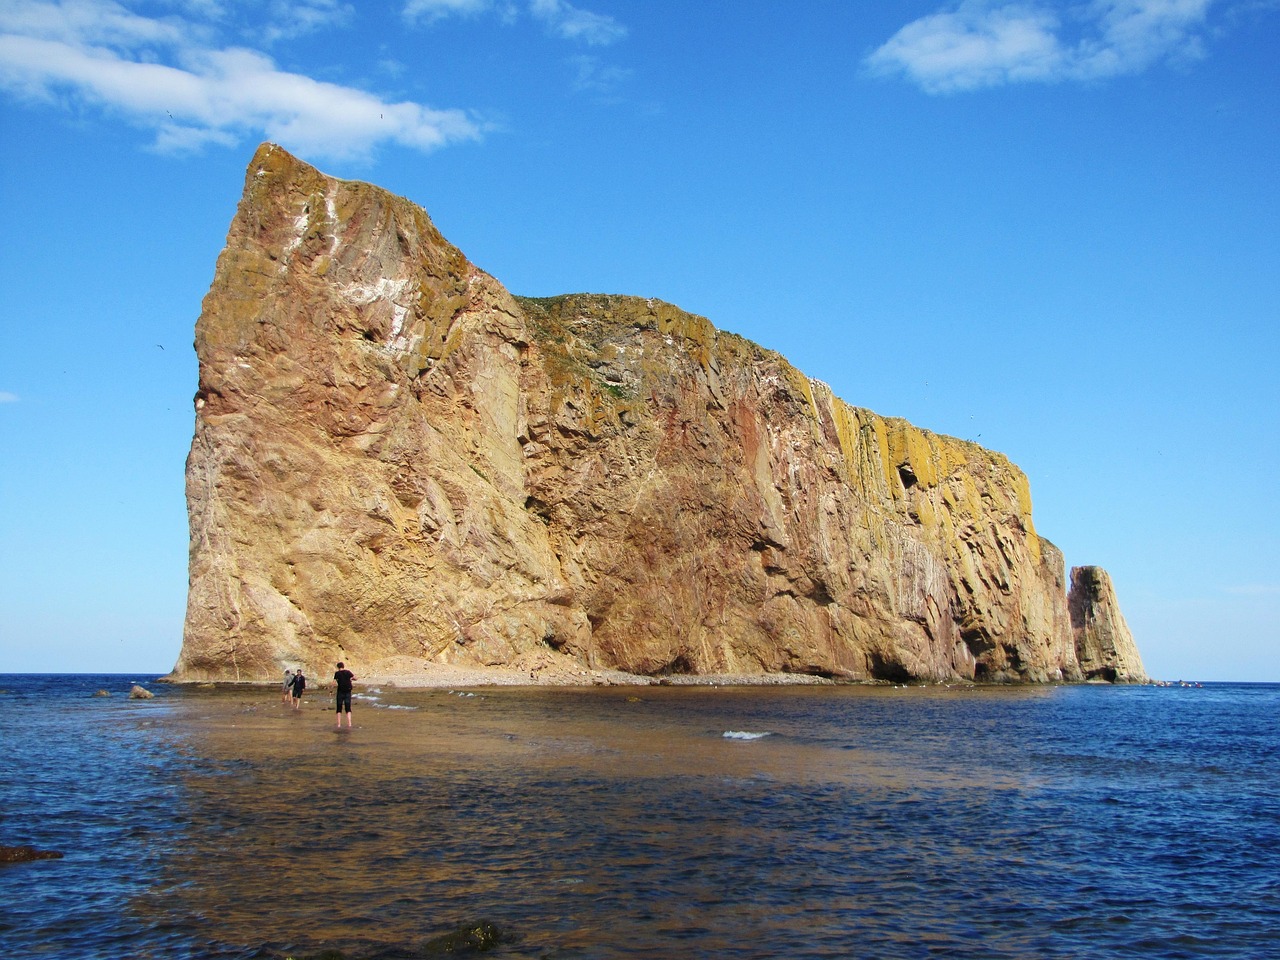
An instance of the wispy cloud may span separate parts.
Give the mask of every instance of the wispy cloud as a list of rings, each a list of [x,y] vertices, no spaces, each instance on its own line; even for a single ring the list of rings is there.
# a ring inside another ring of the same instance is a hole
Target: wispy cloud
[[[559,38],[595,46],[609,45],[622,39],[628,34],[626,28],[612,17],[576,7],[564,0],[527,0],[525,7],[529,15],[543,24],[550,34]],[[407,0],[402,14],[410,22],[432,22],[451,16],[472,16],[493,11],[498,13],[505,22],[511,23],[518,17],[520,8],[511,0]]]
[[[1231,595],[1245,597],[1280,597],[1280,584],[1270,583],[1253,583],[1227,587],[1226,592]]]
[[[611,17],[576,8],[562,0],[530,0],[530,10],[532,15],[544,22],[552,33],[564,39],[584,42],[589,45],[607,45],[626,37],[627,30]]]
[[[351,5],[334,0],[273,0],[268,6],[270,17],[263,38],[268,43],[305,35],[318,30],[349,25],[354,16],[354,9]]]
[[[11,403],[18,402],[19,398],[16,394],[6,391],[0,391],[0,403]]]
[[[8,0],[0,9],[0,89],[13,96],[60,105],[89,104],[117,114],[155,134],[154,146],[161,150],[194,150],[210,143],[233,145],[246,135],[263,136],[309,154],[333,157],[361,156],[385,141],[425,150],[481,136],[482,125],[462,110],[438,110],[411,101],[389,102],[373,93],[280,69],[270,57],[259,50],[209,43],[209,28],[176,18],[143,17],[110,0]],[[342,5],[313,0],[299,5],[320,17],[342,17]]]
[[[602,63],[598,57],[586,53],[570,58],[569,62],[575,72],[574,89],[579,92],[588,94],[602,101],[613,101],[619,87],[631,78],[633,70]]]
[[[403,16],[410,21],[426,20],[431,21],[458,15],[464,16],[475,15],[489,11],[505,4],[500,4],[494,0],[409,0],[404,5]]]
[[[1207,14],[1217,0],[1091,0],[1079,3],[1051,3],[1046,0],[965,0],[907,24],[866,59],[866,66],[875,74],[907,77],[929,93],[948,93],[1022,82],[1090,81],[1139,72],[1158,62],[1202,57]]]

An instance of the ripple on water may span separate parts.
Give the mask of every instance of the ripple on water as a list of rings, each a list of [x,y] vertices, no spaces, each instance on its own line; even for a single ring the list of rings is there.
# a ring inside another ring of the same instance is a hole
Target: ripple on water
[[[5,947],[11,956],[278,957],[335,947],[366,958],[409,949],[462,923],[488,917],[517,935],[496,957],[668,957],[674,952],[721,957],[1260,957],[1280,954],[1280,804],[1273,788],[1276,693],[1165,698],[1150,691],[1072,689],[1023,693],[825,689],[751,691],[655,689],[634,700],[617,691],[487,691],[476,697],[388,690],[356,712],[357,728],[334,737],[330,703],[314,701],[295,714],[266,693],[173,691],[126,713],[118,700],[67,709],[26,704],[42,750],[21,753],[4,788],[4,830],[24,825],[19,841],[68,852],[65,859],[0,872]]]

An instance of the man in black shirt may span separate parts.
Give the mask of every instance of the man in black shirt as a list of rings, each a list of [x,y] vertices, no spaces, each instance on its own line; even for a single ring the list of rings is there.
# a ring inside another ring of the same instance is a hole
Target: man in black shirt
[[[341,728],[344,711],[346,716],[346,725],[349,729],[352,725],[351,716],[351,709],[352,689],[355,678],[351,671],[346,669],[343,662],[338,662],[334,678],[336,685],[336,711],[337,727]]]

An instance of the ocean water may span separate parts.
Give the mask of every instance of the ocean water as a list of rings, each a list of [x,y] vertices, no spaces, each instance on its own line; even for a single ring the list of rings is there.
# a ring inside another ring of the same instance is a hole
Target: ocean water
[[[5,958],[284,958],[336,950],[351,958],[407,958],[461,925],[490,921],[505,938],[488,956],[519,958],[1123,958],[1280,958],[1280,686],[978,688],[635,688],[364,691],[355,704],[355,730],[334,731],[330,702],[318,693],[294,713],[270,689],[177,689],[134,676],[2,676],[7,748],[0,785],[0,843],[61,851],[63,858],[0,867],[0,950]],[[134,680],[156,692],[154,700],[126,699]]]

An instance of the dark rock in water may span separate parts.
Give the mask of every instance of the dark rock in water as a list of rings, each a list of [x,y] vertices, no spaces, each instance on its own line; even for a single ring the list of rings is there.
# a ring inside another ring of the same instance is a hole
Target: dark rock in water
[[[452,932],[435,937],[419,947],[397,947],[382,949],[371,955],[363,954],[350,955],[331,947],[315,954],[308,954],[298,960],[419,960],[425,958],[455,956],[466,956],[491,951],[503,944],[513,942],[516,938],[507,931],[488,921],[482,921],[460,926]]]
[[[8,864],[47,859],[62,859],[65,854],[55,851],[41,851],[29,846],[0,846],[0,864]]]
[[[154,698],[154,694],[142,687],[136,684],[132,686],[129,696],[130,699],[150,699]]]
[[[461,926],[456,931],[434,938],[422,946],[421,955],[427,957],[458,955],[486,952],[495,948],[511,939],[507,933],[492,923],[483,921],[475,924]]]
[[[112,695],[110,692],[104,689],[98,689],[93,695],[93,697],[102,698],[108,698]]]

